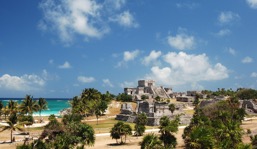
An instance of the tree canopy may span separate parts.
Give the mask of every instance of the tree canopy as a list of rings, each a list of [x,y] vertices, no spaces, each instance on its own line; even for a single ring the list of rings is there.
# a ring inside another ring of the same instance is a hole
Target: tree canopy
[[[242,143],[242,134],[243,132],[240,126],[245,115],[244,109],[240,108],[237,98],[231,98],[226,101],[220,101],[206,106],[201,108],[198,106],[196,106],[194,114],[189,126],[185,128],[183,136],[186,148],[190,149],[214,148],[224,148],[222,149],[238,148]]]
[[[135,135],[138,136],[142,136],[145,131],[145,125],[146,125],[148,121],[147,117],[145,113],[141,113],[137,115],[136,121],[135,124],[136,122],[135,127]]]
[[[112,128],[110,132],[110,137],[111,135],[112,139],[116,139],[116,142],[119,143],[118,140],[119,139],[121,139],[120,144],[126,143],[126,139],[127,135],[131,135],[132,133],[132,129],[130,125],[128,124],[124,124],[126,123],[120,121],[116,123]]]

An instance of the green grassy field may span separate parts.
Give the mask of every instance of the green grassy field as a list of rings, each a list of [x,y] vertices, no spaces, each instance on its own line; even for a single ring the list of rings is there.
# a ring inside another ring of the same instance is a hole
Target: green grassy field
[[[99,121],[97,125],[97,122],[95,121],[87,121],[86,123],[90,125],[94,128],[96,134],[97,133],[109,133],[111,129],[114,125],[115,124],[119,121],[117,119],[116,121],[113,117],[112,119],[108,119]],[[136,124],[132,123],[124,122],[125,124],[129,124],[132,128],[133,130],[135,125]],[[158,128],[158,126],[146,126],[146,129]]]

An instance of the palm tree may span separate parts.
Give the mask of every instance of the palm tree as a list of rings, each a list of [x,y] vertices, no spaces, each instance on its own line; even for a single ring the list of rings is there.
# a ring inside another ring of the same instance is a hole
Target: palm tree
[[[189,136],[185,138],[185,147],[189,149],[193,149],[210,148],[214,148],[215,140],[212,133],[212,128],[205,126],[195,126],[197,127],[193,127]]]
[[[40,122],[41,120],[41,111],[43,110],[47,110],[47,103],[45,99],[43,98],[39,98],[38,104],[38,108],[40,116]]]
[[[178,130],[179,123],[180,119],[179,121],[179,116],[178,116],[173,120],[168,120],[170,119],[166,116],[163,116],[160,120],[160,128],[159,126],[160,132],[161,133],[160,140],[162,140],[164,144],[165,149],[166,148],[176,148],[174,147],[178,144],[177,143],[175,136],[171,133],[177,132]]]
[[[28,114],[32,115],[34,113],[32,112],[38,111],[39,107],[36,101],[32,99],[34,98],[33,97],[29,95],[26,95],[25,99],[23,100],[20,106],[20,108],[21,112],[22,112],[28,115]]]
[[[80,97],[74,97],[71,102],[72,110],[73,112],[78,113],[84,116],[95,114],[95,111],[98,104],[101,100],[101,93],[97,90],[93,88],[87,88],[89,89],[84,89]]]
[[[153,133],[149,134],[148,133],[145,137],[144,135],[143,141],[139,144],[141,145],[141,149],[161,149],[165,147],[162,146],[162,142],[159,140],[158,136]]]
[[[145,125],[146,125],[148,121],[147,117],[145,113],[140,113],[142,114],[138,114],[136,121],[135,130],[135,134],[136,136],[140,136],[144,134],[143,133],[145,132]]]
[[[75,124],[79,127],[78,128],[75,132],[77,132],[73,134],[76,135],[76,136],[81,138],[80,142],[80,144],[81,142],[83,149],[85,144],[86,145],[90,146],[94,145],[95,141],[95,137],[94,135],[95,133],[93,127],[87,124],[83,123],[82,123]]]
[[[13,141],[13,131],[20,130],[18,131],[23,131],[23,130],[17,123],[17,117],[16,113],[12,113],[9,118],[7,122],[6,121],[7,125],[2,127],[1,126],[2,130],[0,132],[2,132],[9,129],[10,131],[11,129],[11,136],[10,134],[11,140],[11,144]]]
[[[173,113],[175,110],[176,109],[175,104],[169,104],[169,109],[171,112],[173,116]]]
[[[110,134],[112,138],[112,139],[116,139],[117,144],[118,143],[117,139],[121,139],[121,143],[120,141],[121,144],[126,143],[126,139],[127,135],[131,135],[132,133],[132,129],[130,125],[126,124],[123,123],[125,122],[117,122],[112,129],[111,128]],[[123,142],[123,135],[125,138],[125,142]]]
[[[8,104],[8,108],[10,113],[16,113],[17,111],[17,109],[18,103],[12,100],[9,100]]]

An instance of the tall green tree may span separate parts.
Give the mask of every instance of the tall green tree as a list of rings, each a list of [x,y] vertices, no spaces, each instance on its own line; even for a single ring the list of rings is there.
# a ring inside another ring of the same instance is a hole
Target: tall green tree
[[[139,115],[138,113],[136,120],[134,128],[135,126],[134,130],[135,128],[135,135],[138,136],[142,136],[145,131],[145,125],[146,125],[148,121],[147,117],[145,113],[140,113]]]
[[[38,109],[40,116],[40,122],[41,120],[41,114],[42,110],[47,110],[47,100],[46,102],[45,98],[39,98],[38,103]]]
[[[24,113],[28,115],[28,114],[33,115],[33,111],[34,112],[38,111],[39,107],[37,101],[32,99],[34,98],[33,97],[29,95],[26,95],[25,99],[21,102],[19,109],[20,109],[22,113]]]
[[[103,100],[101,100],[97,103],[96,103],[95,107],[93,108],[95,108],[94,113],[96,117],[97,121],[97,126],[98,124],[98,120],[100,116],[104,114],[104,113],[108,107],[107,102]]]
[[[2,132],[6,130],[10,130],[11,131],[10,135],[11,143],[13,142],[13,131],[20,130],[18,131],[23,131],[23,130],[19,124],[17,124],[17,117],[16,113],[11,113],[9,117],[7,123],[6,121],[7,125],[6,126],[2,126],[1,129],[0,133],[1,132]]]
[[[144,137],[141,143],[140,142],[141,148],[142,149],[164,149],[164,145],[163,147],[162,144],[161,140],[159,140],[158,136],[153,133],[149,134],[148,134],[145,136]]]
[[[176,137],[172,134],[178,131],[178,129],[180,119],[178,115],[174,120],[168,120],[170,119],[166,116],[163,116],[160,120],[160,127],[159,125],[160,132],[159,130],[160,134],[161,132],[160,141],[161,139],[164,144],[164,147],[167,148],[175,148],[177,144]]]
[[[118,143],[118,139],[121,139],[120,144],[126,143],[126,139],[127,135],[131,135],[132,133],[132,129],[130,125],[126,124],[125,123],[120,121],[121,122],[117,122],[111,130],[110,133],[110,137],[111,135],[112,139],[116,139],[117,144]],[[123,139],[124,137],[125,141],[123,143]]]
[[[95,113],[95,109],[100,101],[101,101],[101,93],[97,90],[93,88],[88,88],[84,89],[80,97],[75,96],[71,102],[72,110],[72,111],[76,113],[81,113],[81,114],[86,116],[87,115],[93,115]]]
[[[112,95],[108,92],[107,92],[104,94],[102,94],[97,90],[93,88],[88,88],[84,89],[80,97],[76,96],[74,97],[70,103],[71,103],[72,111],[73,113],[77,113],[82,115],[84,116],[91,115],[95,115],[96,117],[97,123],[98,125],[98,120],[100,116],[104,114],[104,113],[108,107],[108,103],[111,101],[112,97]]]

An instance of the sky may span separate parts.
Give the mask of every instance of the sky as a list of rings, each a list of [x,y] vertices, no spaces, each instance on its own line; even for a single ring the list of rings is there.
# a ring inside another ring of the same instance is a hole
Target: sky
[[[137,80],[148,79],[155,80],[157,85],[171,88],[176,92],[191,90],[217,90],[217,88],[236,89],[241,87],[257,89],[257,0],[232,0],[216,1],[194,0],[65,0],[9,0],[0,2],[0,97],[24,97],[28,94],[37,97],[71,98],[80,95],[84,88],[94,88],[103,93],[108,91],[114,94],[122,93],[125,87],[137,87]]]

